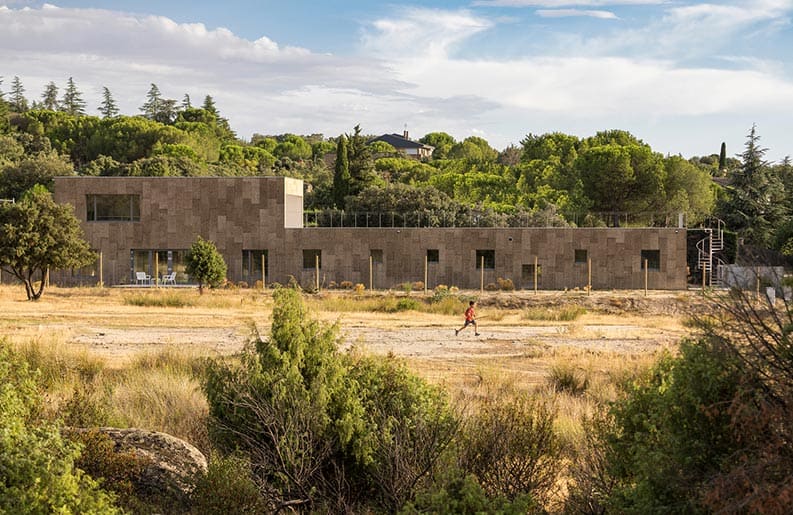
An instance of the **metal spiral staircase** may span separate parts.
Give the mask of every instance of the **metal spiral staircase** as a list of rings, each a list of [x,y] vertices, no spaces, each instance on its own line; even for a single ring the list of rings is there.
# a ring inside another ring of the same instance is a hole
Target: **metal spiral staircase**
[[[724,248],[724,224],[723,220],[716,218],[712,218],[708,220],[709,227],[704,228],[708,236],[697,242],[696,246],[698,253],[697,268],[703,273],[703,283],[710,287],[720,287],[724,285],[724,269],[725,261],[720,258],[717,254]]]

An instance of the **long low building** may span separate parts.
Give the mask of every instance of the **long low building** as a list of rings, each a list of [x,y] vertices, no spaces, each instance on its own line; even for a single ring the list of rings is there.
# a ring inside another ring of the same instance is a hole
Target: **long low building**
[[[100,273],[105,285],[135,284],[140,276],[175,277],[175,284],[190,284],[192,279],[185,274],[185,253],[198,236],[213,241],[228,265],[228,280],[253,284],[259,281],[286,284],[293,277],[305,286],[339,284],[346,281],[380,289],[393,288],[405,283],[425,282],[430,289],[440,284],[462,288],[479,288],[482,283],[495,284],[509,280],[518,288],[563,289],[583,288],[589,284],[595,289],[632,289],[647,286],[652,289],[686,289],[686,232],[684,228],[400,228],[303,227],[303,181],[281,177],[57,177],[54,191],[56,202],[72,204],[91,247],[101,255],[101,263],[83,270],[65,271],[54,276],[58,282],[72,284],[98,282]]]

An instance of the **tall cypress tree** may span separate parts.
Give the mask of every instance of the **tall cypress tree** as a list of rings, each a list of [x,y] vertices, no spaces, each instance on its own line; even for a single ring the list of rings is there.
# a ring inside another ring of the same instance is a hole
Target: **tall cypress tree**
[[[351,179],[349,167],[347,141],[346,136],[342,135],[338,139],[332,191],[332,198],[335,208],[344,209],[344,201],[349,192]]]
[[[61,110],[75,116],[79,116],[85,114],[85,102],[82,98],[82,94],[78,90],[72,77],[69,77],[62,101],[60,106]]]
[[[720,173],[720,175],[723,174],[726,167],[726,143],[722,141],[720,152],[718,169]]]
[[[58,110],[59,105],[58,100],[58,88],[55,83],[51,81],[47,85],[41,97],[42,99],[41,107],[44,109],[51,110],[53,111]]]
[[[98,109],[103,118],[110,118],[119,114],[119,110],[112,96],[110,91],[107,87],[103,87],[103,100],[101,104]]]
[[[354,128],[354,132],[349,138],[348,152],[349,160],[349,171],[351,179],[349,194],[356,195],[373,182],[375,178],[374,167],[374,162],[366,139],[362,134],[361,126],[357,124]]]

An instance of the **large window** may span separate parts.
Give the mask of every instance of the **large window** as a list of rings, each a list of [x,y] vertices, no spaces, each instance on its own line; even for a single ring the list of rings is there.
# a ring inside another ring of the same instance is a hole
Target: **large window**
[[[320,269],[322,268],[321,253],[321,249],[303,249],[303,269],[314,269],[318,264]]]
[[[427,249],[427,253],[426,258],[428,263],[439,263],[439,250],[437,249]]]
[[[647,262],[647,266],[648,270],[660,270],[660,250],[641,250],[641,269],[643,270],[645,266],[645,261]]]
[[[484,269],[495,269],[495,250],[491,249],[485,249],[483,250],[476,250],[476,269],[480,269],[484,263]]]
[[[371,249],[370,254],[373,265],[380,265],[384,263],[383,250],[381,249]]]
[[[588,253],[586,249],[575,249],[574,254],[574,262],[577,264],[586,264],[588,260]]]
[[[268,270],[268,254],[267,250],[251,250],[242,250],[242,275],[245,280],[253,281],[262,280],[262,266],[264,266],[264,272],[266,277]]]
[[[162,281],[168,274],[175,273],[174,279],[174,283],[186,283],[190,280],[186,272],[185,258],[187,250],[172,250],[131,249],[130,254],[130,265],[131,279],[134,283],[136,272],[143,272],[152,277],[153,283],[155,279]]]
[[[140,221],[140,196],[135,194],[127,195],[86,195],[87,221],[91,222],[100,221],[116,221],[135,222]]]

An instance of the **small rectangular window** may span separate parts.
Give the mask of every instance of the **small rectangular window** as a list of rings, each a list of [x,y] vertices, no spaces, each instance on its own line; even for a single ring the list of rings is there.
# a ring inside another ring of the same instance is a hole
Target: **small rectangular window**
[[[523,282],[528,281],[530,282],[534,280],[534,272],[535,268],[534,264],[523,264],[521,268],[521,278]],[[538,264],[537,267],[537,273],[538,279],[541,275],[542,271],[542,266]]]
[[[641,269],[644,270],[646,260],[648,270],[660,270],[660,250],[641,250]]]
[[[476,250],[476,269],[481,269],[483,262],[485,269],[495,269],[495,250],[491,249],[485,249],[483,250]]]
[[[384,260],[383,255],[383,250],[381,249],[371,249],[370,254],[372,262],[374,265],[383,264]]]
[[[262,280],[262,266],[264,266],[265,275],[267,275],[268,267],[268,250],[258,250],[250,249],[242,251],[242,276],[247,280]]]
[[[439,263],[439,250],[437,249],[427,249],[427,253],[426,255],[428,264],[429,263]]]
[[[586,249],[575,249],[575,253],[574,262],[577,264],[586,264],[587,262],[588,254]]]
[[[320,269],[322,268],[321,253],[321,249],[303,249],[303,269],[314,269],[318,264]]]
[[[140,195],[135,194],[123,195],[92,195],[90,194],[86,196],[86,218],[88,222],[105,221],[113,221],[136,222],[140,221]]]

